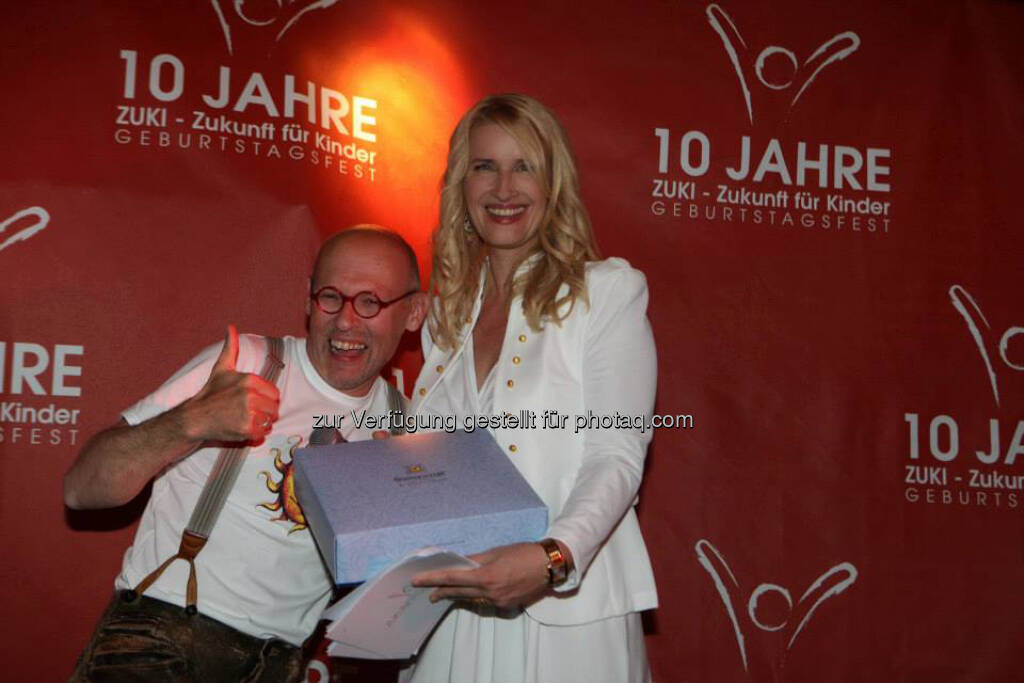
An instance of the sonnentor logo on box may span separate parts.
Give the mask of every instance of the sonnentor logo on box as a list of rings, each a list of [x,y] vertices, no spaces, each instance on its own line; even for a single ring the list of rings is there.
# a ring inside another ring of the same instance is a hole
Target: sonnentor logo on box
[[[52,401],[50,397],[81,398],[81,389],[76,378],[82,375],[81,358],[85,353],[82,345],[56,344],[50,347],[30,342],[0,342],[0,443],[35,445],[77,444],[81,412],[73,403]]]
[[[432,480],[442,480],[447,478],[446,470],[442,470],[432,471],[428,469],[421,463],[414,463],[416,464],[402,466],[401,473],[393,477],[393,481],[397,483],[401,486],[413,485]]]
[[[658,176],[652,179],[650,211],[655,216],[700,224],[720,223],[770,227],[794,232],[818,230],[879,236],[888,234],[892,228],[893,203],[891,199],[892,149],[882,145],[799,139],[795,141],[744,133],[733,139],[713,138],[708,132],[684,128],[656,127],[653,131]],[[824,70],[854,53],[860,46],[860,37],[849,31],[838,33],[821,45],[801,63],[789,49],[770,44],[756,54],[748,47],[732,19],[719,5],[711,4],[705,10],[710,26],[719,35],[739,81],[749,123],[755,124],[757,109],[751,88],[768,96],[779,91],[794,89],[787,108],[792,109]],[[788,68],[784,75],[767,73],[765,64],[774,58]]]

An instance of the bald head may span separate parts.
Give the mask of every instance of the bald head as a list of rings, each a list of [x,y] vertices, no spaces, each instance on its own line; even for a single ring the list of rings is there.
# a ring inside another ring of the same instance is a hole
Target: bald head
[[[420,290],[417,264],[414,252],[399,234],[374,226],[358,226],[332,236],[324,242],[317,257],[311,277],[310,298],[306,301],[307,327],[306,351],[312,366],[330,386],[351,396],[363,396],[372,389],[382,369],[393,356],[402,336],[419,328],[427,311],[427,295]],[[367,317],[356,311],[355,299],[366,293],[380,304],[376,312]],[[321,296],[330,297],[325,306]]]
[[[334,234],[323,242],[318,252],[311,277],[314,286],[320,282],[326,263],[341,250],[347,248],[356,248],[361,244],[377,241],[392,245],[401,252],[408,266],[408,289],[420,289],[420,275],[415,252],[402,236],[394,231],[377,225],[357,225]]]

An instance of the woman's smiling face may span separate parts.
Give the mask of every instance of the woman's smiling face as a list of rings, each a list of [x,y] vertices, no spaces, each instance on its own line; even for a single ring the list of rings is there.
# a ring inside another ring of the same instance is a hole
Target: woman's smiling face
[[[524,257],[534,250],[538,237],[538,229],[546,210],[547,202],[544,189],[516,139],[496,123],[484,123],[473,127],[469,137],[469,162],[467,174],[463,182],[463,190],[469,216],[478,235],[492,250],[507,250],[504,255],[516,259]]]

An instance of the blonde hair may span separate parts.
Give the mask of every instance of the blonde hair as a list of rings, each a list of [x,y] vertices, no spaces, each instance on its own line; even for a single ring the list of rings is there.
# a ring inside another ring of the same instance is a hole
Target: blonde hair
[[[535,99],[519,94],[503,94],[486,97],[471,108],[460,120],[451,136],[446,170],[442,180],[440,222],[432,237],[433,259],[431,286],[440,303],[431,309],[428,325],[432,336],[441,349],[455,348],[460,330],[472,311],[487,248],[468,224],[463,182],[468,172],[470,132],[478,125],[489,123],[497,124],[517,141],[546,195],[547,205],[539,228],[538,257],[512,284],[514,294],[521,295],[524,314],[531,328],[538,331],[545,320],[559,323],[569,314],[578,299],[589,305],[585,288],[585,262],[599,258],[589,218],[580,196],[577,170],[566,134],[552,112]],[[568,291],[559,297],[563,284]]]

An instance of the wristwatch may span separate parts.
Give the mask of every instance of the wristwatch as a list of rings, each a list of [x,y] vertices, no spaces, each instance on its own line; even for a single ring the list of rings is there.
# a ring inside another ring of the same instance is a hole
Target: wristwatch
[[[557,586],[565,583],[568,578],[569,569],[565,557],[557,543],[552,539],[546,538],[539,541],[539,544],[547,554],[548,558],[547,568],[548,578],[548,583],[553,586]]]

